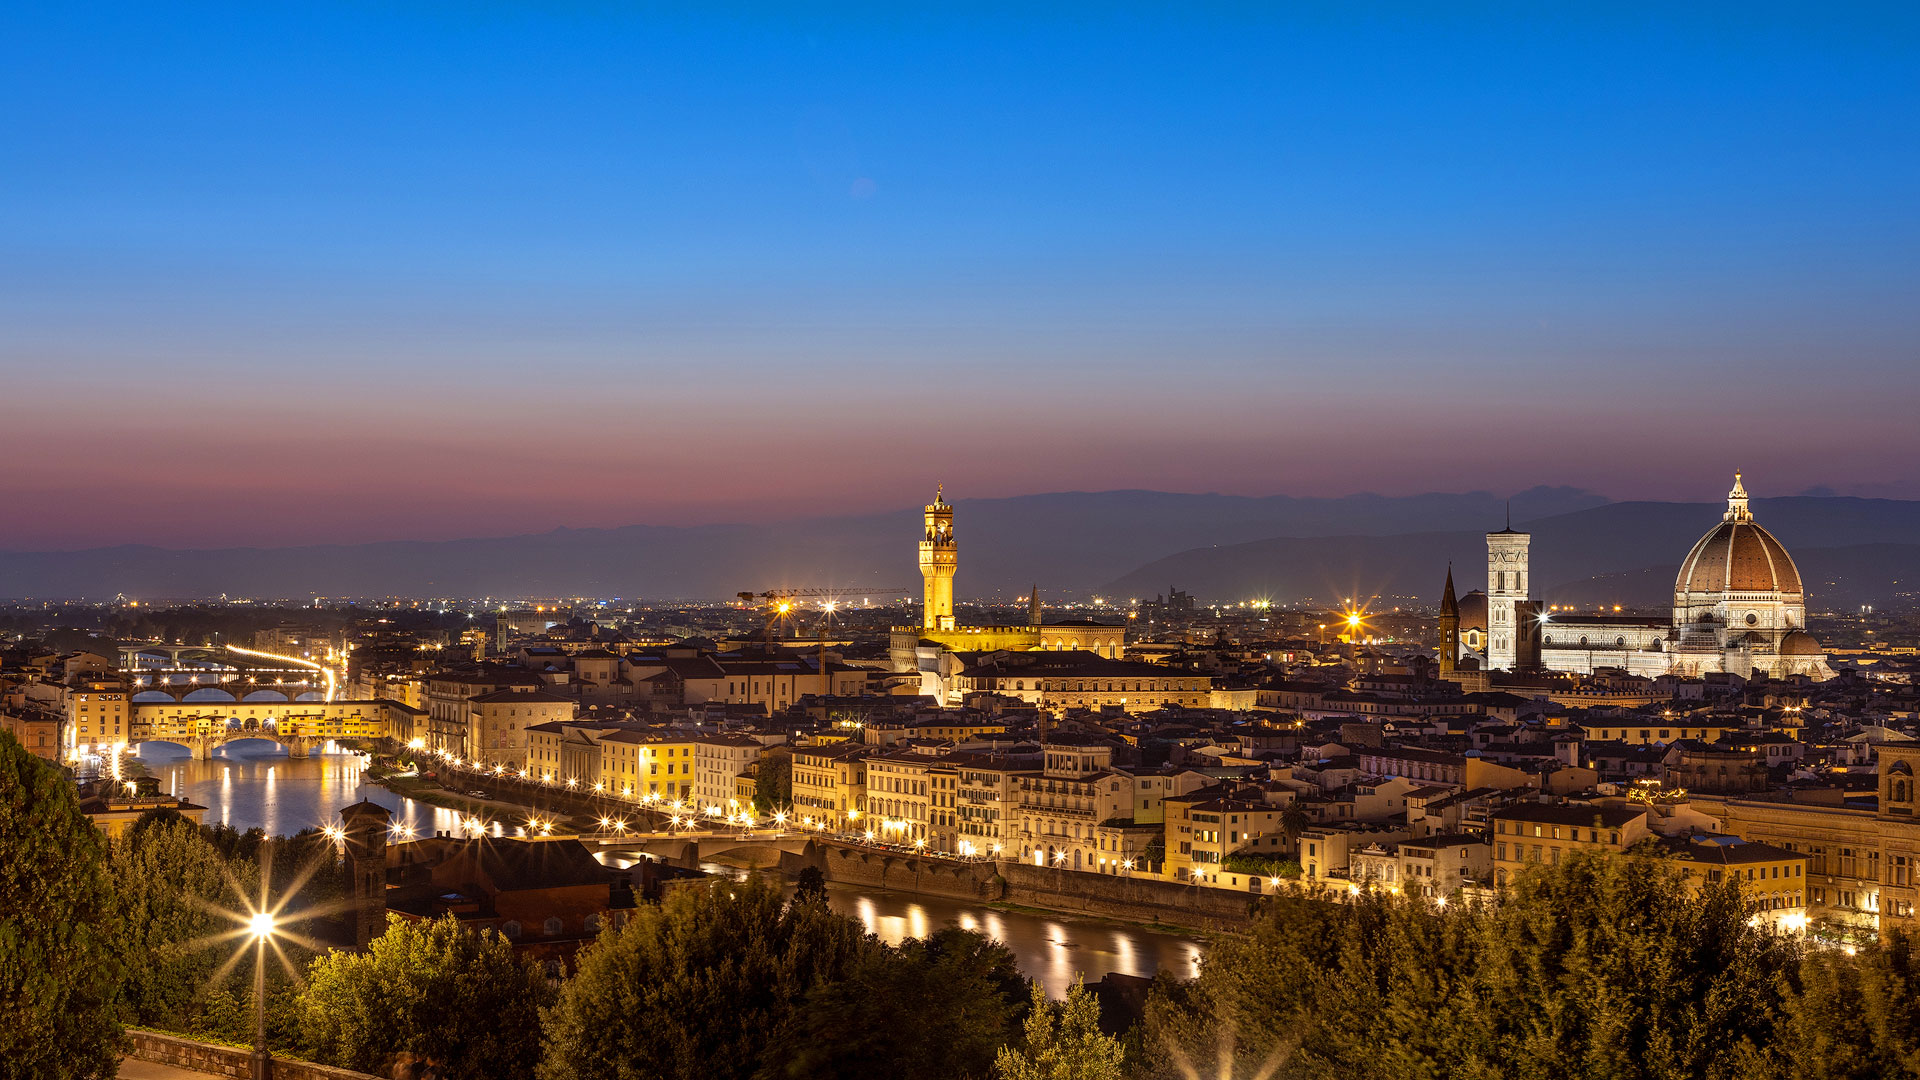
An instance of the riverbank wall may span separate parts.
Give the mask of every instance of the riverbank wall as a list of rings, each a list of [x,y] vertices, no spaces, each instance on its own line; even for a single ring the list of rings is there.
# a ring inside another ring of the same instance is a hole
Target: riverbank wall
[[[1259,895],[1142,877],[1127,877],[1078,872],[1007,862],[997,868],[1004,885],[1000,901],[1010,904],[1153,925],[1217,931],[1239,931],[1247,927]]]
[[[1258,896],[1140,877],[1121,877],[1074,872],[1007,862],[964,862],[815,842],[803,852],[784,852],[779,865],[789,877],[812,865],[831,883],[1017,906],[1165,927],[1218,931],[1240,931],[1248,925]]]
[[[790,877],[809,865],[818,868],[828,882],[885,890],[926,894],[946,898],[992,902],[1001,900],[1005,884],[999,877],[994,864],[935,859],[908,854],[825,843],[813,843],[803,853],[784,852],[780,868]]]

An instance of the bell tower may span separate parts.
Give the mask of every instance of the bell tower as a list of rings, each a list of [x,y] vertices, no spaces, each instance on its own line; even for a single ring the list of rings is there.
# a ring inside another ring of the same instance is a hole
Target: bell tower
[[[1487,667],[1491,670],[1514,670],[1519,662],[1521,628],[1519,618],[1528,597],[1528,570],[1530,534],[1511,529],[1510,520],[1505,530],[1487,533],[1488,566]]]
[[[1451,569],[1449,563],[1439,614],[1439,673],[1444,678],[1455,673],[1460,651],[1459,610]]]
[[[936,488],[936,499],[925,507],[925,532],[919,547],[919,562],[924,584],[922,630],[953,630],[955,626],[953,602],[953,580],[957,567],[957,550],[953,532],[953,507],[943,498],[943,484]]]
[[[387,916],[387,897],[386,858],[390,811],[365,799],[343,809],[345,861],[348,880],[350,909],[356,947],[364,949],[372,939],[385,931]]]

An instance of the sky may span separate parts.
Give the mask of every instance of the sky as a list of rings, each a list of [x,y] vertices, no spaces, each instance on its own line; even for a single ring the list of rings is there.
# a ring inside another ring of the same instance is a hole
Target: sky
[[[1613,497],[1717,501],[1737,467],[1757,496],[1808,491],[1919,498],[1920,16],[1892,5],[1442,4],[850,4],[398,3],[177,3],[0,7],[0,551],[131,544],[191,547],[502,535],[566,527],[768,521],[920,504],[938,481],[956,498],[1122,488],[1307,495],[1582,487]]]

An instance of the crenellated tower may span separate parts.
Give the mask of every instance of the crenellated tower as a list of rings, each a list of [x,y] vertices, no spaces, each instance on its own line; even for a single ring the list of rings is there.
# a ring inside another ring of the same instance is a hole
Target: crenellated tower
[[[953,530],[953,507],[943,498],[943,484],[936,488],[936,499],[925,507],[925,530],[919,549],[919,561],[924,583],[923,630],[955,630],[953,595],[953,580],[957,567],[957,550]]]

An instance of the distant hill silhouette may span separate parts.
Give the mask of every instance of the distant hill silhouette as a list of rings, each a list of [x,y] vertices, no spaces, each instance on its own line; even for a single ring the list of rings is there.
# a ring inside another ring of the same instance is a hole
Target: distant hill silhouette
[[[651,598],[727,598],[739,590],[812,583],[854,589],[881,585],[918,586],[916,555],[921,510],[913,505],[888,514],[804,520],[765,526],[729,525],[556,530],[542,534],[440,542],[397,542],[270,549],[176,550],[139,546],[52,553],[0,553],[0,597],[247,596],[257,597],[594,595]],[[1486,492],[1393,497],[1358,495],[1340,498],[1248,497],[1137,491],[1055,493],[999,499],[956,499],[961,597],[1022,593],[1035,582],[1045,590],[1082,593],[1157,557],[1187,548],[1275,536],[1380,535],[1438,528],[1486,528],[1501,521],[1506,501]],[[1571,488],[1536,488],[1511,499],[1516,522],[1601,505],[1604,498]]]
[[[0,597],[175,597],[439,596],[454,597],[563,595],[725,599],[740,590],[818,584],[869,595],[885,584],[917,591],[918,506],[886,514],[805,520],[769,525],[571,529],[502,538],[286,548],[183,551],[137,546],[57,553],[0,553]],[[1312,499],[1114,491],[955,501],[961,549],[958,591],[963,598],[1014,597],[1036,582],[1048,593],[1149,596],[1176,585],[1205,600],[1384,597],[1431,604],[1450,560],[1462,591],[1479,586],[1484,567],[1484,532],[1502,523],[1507,501],[1487,493]],[[1513,522],[1533,532],[1532,568],[1548,599],[1556,602],[1666,604],[1673,569],[1724,509],[1723,503],[1613,503],[1579,490],[1541,488],[1512,498]],[[1883,602],[1920,576],[1920,502],[1801,496],[1755,501],[1755,514],[1799,560],[1817,607]]]
[[[1485,568],[1484,530],[1363,537],[1274,538],[1241,544],[1190,549],[1152,562],[1107,584],[1116,596],[1151,594],[1174,584],[1208,600],[1235,601],[1263,596],[1282,601],[1309,597],[1329,603],[1378,595],[1386,602],[1436,603],[1448,562],[1453,564],[1459,589],[1482,587]],[[1724,504],[1614,503],[1525,523],[1532,536],[1530,567],[1542,598],[1554,603],[1670,604],[1673,575],[1692,544],[1720,519]],[[1884,603],[1920,577],[1920,502],[1816,497],[1788,497],[1754,501],[1755,518],[1772,531],[1800,563],[1815,607],[1848,607],[1863,603]]]

